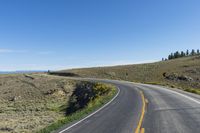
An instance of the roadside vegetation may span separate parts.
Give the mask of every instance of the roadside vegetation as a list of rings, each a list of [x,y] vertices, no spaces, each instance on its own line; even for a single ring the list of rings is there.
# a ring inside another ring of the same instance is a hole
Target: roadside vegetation
[[[161,85],[177,88],[195,93],[199,93],[200,87],[200,55],[196,55],[192,56],[193,55],[184,57],[180,58],[177,58],[169,60],[152,63],[145,64],[127,65],[120,66],[106,67],[87,68],[83,69],[76,69],[59,71],[62,73],[73,73],[81,77],[100,78],[123,80],[135,82],[146,83],[156,84]]]
[[[85,83],[81,85],[79,89],[75,91],[70,100],[69,105],[66,109],[66,116],[47,127],[39,131],[38,133],[48,133],[56,130],[65,125],[69,123],[80,119],[85,117],[105,104],[110,100],[113,98],[116,93],[117,92],[115,87],[111,85],[107,85],[98,83],[93,83],[88,86],[87,82],[85,85]],[[87,88],[89,87],[90,89]]]
[[[96,109],[109,100],[117,92],[114,86],[108,85],[83,81],[76,81],[67,79],[63,77],[50,76],[45,74],[10,74],[8,75],[0,75],[0,127],[0,132],[5,133],[13,132],[14,133],[23,132],[27,133],[38,132],[48,132],[56,129],[64,124],[72,121],[81,118],[90,112]]]

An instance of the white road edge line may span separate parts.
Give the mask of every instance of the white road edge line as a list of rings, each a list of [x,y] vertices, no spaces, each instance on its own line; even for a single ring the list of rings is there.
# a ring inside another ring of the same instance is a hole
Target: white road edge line
[[[165,90],[178,95],[190,100],[198,104],[200,104],[200,101],[188,96],[183,94],[176,91],[175,91],[162,87],[164,90],[165,88]],[[148,85],[144,84],[145,86],[149,86],[154,87],[153,85]],[[158,87],[157,85],[156,87]]]
[[[200,104],[200,101],[197,100],[188,96],[175,91],[170,90],[166,89],[167,90],[175,94],[179,95],[188,99],[198,104]]]
[[[102,107],[96,111],[86,117],[79,121],[67,128],[59,132],[60,133],[64,133],[66,131],[79,124],[85,120],[91,117],[106,107],[115,100],[118,96],[120,92],[120,90],[117,86],[118,92],[114,98]]]

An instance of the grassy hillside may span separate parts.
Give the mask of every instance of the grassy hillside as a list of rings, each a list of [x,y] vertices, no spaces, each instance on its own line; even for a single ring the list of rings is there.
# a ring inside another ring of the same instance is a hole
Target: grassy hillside
[[[44,128],[46,129],[41,132],[49,132],[60,127],[61,126],[66,123],[78,119],[96,107],[97,107],[104,103],[102,101],[106,102],[105,99],[113,96],[113,87],[103,84],[88,82],[70,80],[63,77],[59,77],[42,74],[15,74],[11,75],[0,75],[0,132],[4,133],[11,132],[36,132]],[[81,110],[87,108],[85,112],[76,113],[76,116],[74,113]],[[72,113],[74,117],[69,117]],[[90,108],[86,107],[90,105]],[[58,123],[61,121],[63,123]]]
[[[77,69],[60,71],[63,73],[73,73],[74,75],[78,75],[82,77],[87,77],[104,78],[111,79],[126,80],[130,81],[147,83],[167,85],[184,89],[200,89],[200,56],[193,56],[189,57],[185,57],[171,60],[158,62],[154,63],[145,64],[131,65],[118,66],[108,67],[99,67],[95,68]]]

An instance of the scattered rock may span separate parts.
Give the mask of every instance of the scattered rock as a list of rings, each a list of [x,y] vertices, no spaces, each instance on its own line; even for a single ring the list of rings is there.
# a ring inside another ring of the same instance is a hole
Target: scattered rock
[[[36,79],[35,78],[29,75],[25,74],[24,75],[25,77],[30,79],[32,80]]]
[[[193,78],[192,78],[188,76],[182,75],[184,76],[179,76],[178,79],[180,80],[189,81],[193,81]]]
[[[2,127],[1,129],[0,127],[0,131],[5,131],[9,132],[13,130],[12,128],[6,127]]]
[[[166,72],[164,72],[163,75],[163,77],[166,77]]]
[[[13,102],[18,100],[22,97],[20,96],[15,96],[11,98],[10,97],[9,101],[13,101]]]
[[[55,91],[56,93],[57,89],[52,89],[48,90],[46,93],[45,91],[45,95],[52,95]]]
[[[190,66],[188,65],[183,65],[183,67],[187,68],[188,67]]]
[[[179,75],[176,73],[168,74],[165,72],[164,74],[163,72],[163,77],[164,77],[169,80],[174,80],[178,81],[176,80],[185,81],[190,81],[188,82],[193,81],[193,78],[190,77],[185,75]]]

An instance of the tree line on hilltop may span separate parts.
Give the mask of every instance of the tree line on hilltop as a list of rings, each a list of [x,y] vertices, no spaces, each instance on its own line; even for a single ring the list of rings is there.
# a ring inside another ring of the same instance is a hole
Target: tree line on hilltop
[[[186,52],[182,51],[181,52],[177,51],[173,53],[172,52],[169,56],[168,54],[168,58],[162,58],[162,61],[167,60],[176,59],[177,58],[191,56],[200,55],[200,50],[199,49],[195,50],[193,48],[191,51],[187,50]]]

